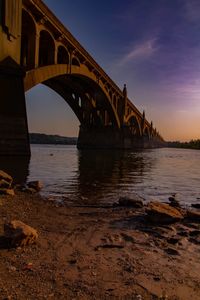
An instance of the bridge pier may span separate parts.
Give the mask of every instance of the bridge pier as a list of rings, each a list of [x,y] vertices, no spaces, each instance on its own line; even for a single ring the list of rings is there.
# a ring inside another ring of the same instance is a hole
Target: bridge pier
[[[25,74],[21,67],[9,57],[1,62],[0,67],[0,87],[1,95],[0,118],[0,155],[17,155],[30,156],[30,149],[28,131],[26,110],[24,89],[23,80]]]
[[[146,136],[133,136],[129,130],[126,126],[119,129],[110,126],[102,127],[88,127],[81,125],[80,127],[78,140],[77,145],[78,149],[107,149],[141,149],[156,148],[164,146],[163,145],[158,137],[152,137],[150,138]]]
[[[79,134],[77,145],[78,150],[79,149],[100,149],[119,148],[123,148],[123,142],[121,134],[121,131],[114,128],[110,126],[100,127],[87,127],[83,125],[80,125]]]

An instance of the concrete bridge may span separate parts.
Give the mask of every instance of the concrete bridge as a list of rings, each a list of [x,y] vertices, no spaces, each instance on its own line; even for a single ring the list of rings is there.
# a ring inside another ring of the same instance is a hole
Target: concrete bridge
[[[128,98],[126,86],[121,90],[48,8],[41,0],[0,0],[0,119],[0,155],[29,155],[30,151],[25,100],[25,92],[41,83],[51,88],[64,98],[72,109],[79,120],[80,124],[78,143],[78,148],[149,148],[162,146],[163,140],[152,124],[145,119],[145,112],[141,113]]]

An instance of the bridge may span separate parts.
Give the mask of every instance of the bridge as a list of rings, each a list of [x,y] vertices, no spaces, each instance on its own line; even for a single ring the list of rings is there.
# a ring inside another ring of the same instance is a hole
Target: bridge
[[[29,155],[30,151],[25,98],[25,92],[41,83],[49,87],[61,95],[72,109],[80,122],[80,127],[77,148],[151,148],[161,146],[164,141],[156,129],[146,119],[144,110],[142,114],[128,98],[126,84],[122,91],[80,44],[41,0],[0,0],[0,118],[0,155]]]

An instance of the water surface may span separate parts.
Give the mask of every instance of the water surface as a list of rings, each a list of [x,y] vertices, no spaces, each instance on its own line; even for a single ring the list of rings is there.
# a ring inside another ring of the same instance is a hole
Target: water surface
[[[41,193],[45,196],[49,196],[53,199],[62,199],[68,204],[96,204],[109,204],[117,201],[120,196],[131,196],[134,192],[145,198],[147,201],[154,200],[166,201],[171,194],[177,193],[180,200],[183,204],[194,203],[200,201],[200,187],[199,183],[200,175],[200,151],[168,148],[137,151],[91,150],[77,150],[76,146],[44,145],[31,145],[32,156],[30,160],[21,158],[16,159],[8,158],[1,158],[1,168],[6,170],[12,174],[17,182],[21,182],[33,180],[41,180],[44,184],[44,188]]]
[[[77,150],[75,146],[43,145],[31,145],[32,155],[30,161],[21,159],[17,161],[5,159],[1,162],[1,168],[7,169],[10,173],[14,175],[17,181],[29,180],[41,180],[44,184],[44,188],[41,193],[45,196],[49,196],[54,199],[63,199],[68,204],[96,204],[109,204],[117,201],[120,196],[128,195],[130,198],[133,193],[137,193],[148,201],[155,200],[166,201],[172,193],[177,193],[180,200],[183,204],[194,203],[200,201],[200,187],[199,183],[200,177],[200,151],[168,148],[137,151],[91,150]]]

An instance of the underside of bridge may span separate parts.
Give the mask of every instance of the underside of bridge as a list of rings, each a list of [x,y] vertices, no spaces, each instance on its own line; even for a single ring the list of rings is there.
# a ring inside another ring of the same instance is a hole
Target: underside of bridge
[[[74,112],[80,123],[80,128],[77,148],[149,148],[162,146],[163,140],[151,123],[146,120],[145,113],[141,114],[127,97],[127,91],[126,86],[122,92],[71,34],[59,21],[41,0],[26,0],[4,1],[0,0],[0,6],[2,13],[0,17],[0,87],[1,94],[0,105],[0,155],[30,155],[30,150],[25,99],[25,92],[41,83],[51,88],[64,98]]]
[[[106,96],[97,83],[86,77],[83,76],[77,75],[63,75],[48,80],[44,82],[45,85],[51,88],[64,98],[65,100],[74,112],[80,123],[80,127],[77,148],[112,148],[110,147],[120,148],[119,132],[120,132],[118,121],[111,105]]]

